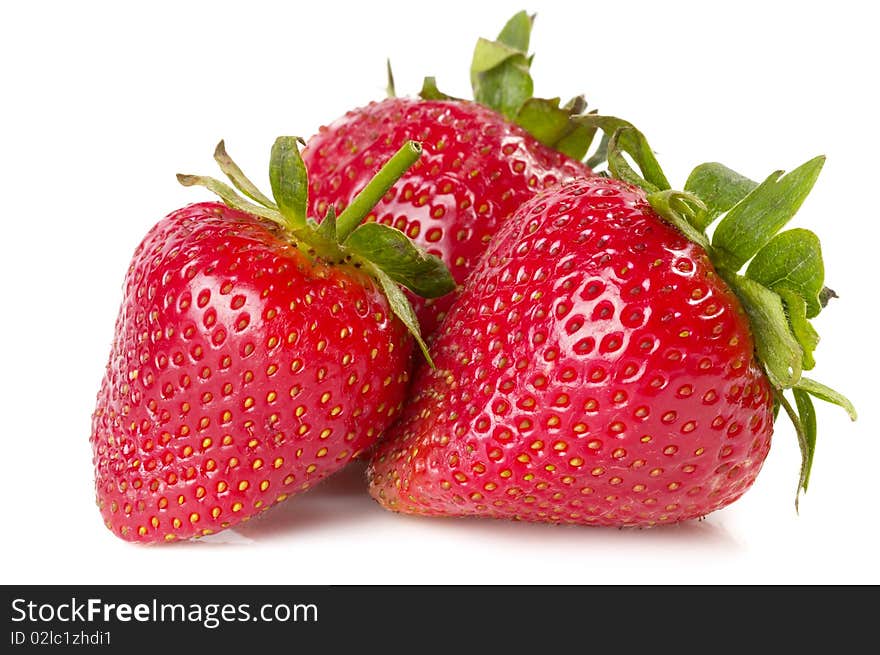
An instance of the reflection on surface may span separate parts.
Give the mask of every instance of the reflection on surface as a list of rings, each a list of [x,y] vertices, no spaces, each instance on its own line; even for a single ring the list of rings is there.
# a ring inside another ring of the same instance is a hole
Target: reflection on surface
[[[735,552],[741,551],[742,547],[726,528],[718,512],[705,520],[647,529],[629,528],[622,529],[576,526],[566,526],[475,518],[428,518],[393,514],[382,509],[369,496],[366,490],[365,463],[356,462],[308,492],[287,500],[261,515],[232,529],[198,540],[198,545],[239,546],[260,542],[284,540],[296,541],[298,536],[314,537],[323,531],[336,539],[347,524],[356,530],[358,540],[364,540],[364,523],[373,524],[387,534],[396,530],[409,532],[416,528],[423,530],[419,538],[437,537],[471,539],[488,542],[508,542],[537,547],[614,547],[625,551],[632,547],[634,555],[646,547],[668,548],[680,544],[691,548]],[[405,541],[412,543],[411,535]]]

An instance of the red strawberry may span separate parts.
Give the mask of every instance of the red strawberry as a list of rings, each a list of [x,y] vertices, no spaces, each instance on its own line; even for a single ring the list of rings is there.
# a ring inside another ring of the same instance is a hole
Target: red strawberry
[[[305,221],[305,171],[294,139],[279,139],[273,151],[271,176],[277,204],[265,197],[244,177],[219,146],[216,158],[241,190],[264,206],[249,204],[217,180],[180,175],[183,184],[202,184],[219,193],[232,207],[217,203],[198,203],[173,212],[156,225],[137,248],[128,272],[111,354],[93,418],[92,436],[98,505],[109,529],[124,539],[142,542],[168,541],[207,534],[245,520],[330,475],[374,442],[400,411],[408,381],[408,362],[413,343],[399,314],[402,292],[382,273],[388,261],[372,261],[367,246],[395,242],[403,260],[418,254],[399,232],[347,234],[360,223],[361,216],[331,218],[319,233]],[[392,161],[362,199],[366,209],[419,153],[411,145],[407,154]],[[416,269],[448,289],[452,281],[437,260],[418,258]],[[414,267],[405,262],[394,278]]]
[[[458,284],[464,281],[492,236],[517,207],[543,189],[562,181],[590,173],[590,169],[578,161],[587,152],[594,130],[571,123],[571,116],[585,110],[581,98],[560,109],[558,98],[551,101],[533,98],[527,53],[532,19],[523,12],[513,17],[494,43],[481,39],[475,52],[472,73],[476,102],[453,99],[438,92],[429,77],[419,99],[393,97],[352,110],[310,139],[303,155],[313,176],[310,191],[312,214],[322,217],[330,206],[341,212],[383,161],[410,138],[423,142],[426,154],[390,191],[367,219],[398,227],[424,248],[444,260]],[[412,299],[424,334],[430,335],[451,304],[452,295],[436,300]]]
[[[813,234],[800,229],[773,235],[792,216],[812,186],[824,160],[817,158],[781,179],[779,171],[759,186],[716,164],[700,166],[688,182],[689,193],[671,191],[641,135],[621,121],[595,118],[590,124],[616,130],[608,156],[613,173],[645,187],[599,177],[578,179],[543,193],[521,207],[499,232],[438,332],[431,350],[436,369],[421,368],[402,418],[376,452],[370,470],[372,495],[389,510],[428,515],[473,515],[609,526],[665,524],[705,515],[738,499],[754,481],[769,450],[776,402],[784,404],[796,425],[805,452],[800,487],[806,488],[815,439],[815,421],[808,393],[853,409],[839,394],[800,375],[816,342],[801,335],[811,331],[805,315],[819,312],[822,287],[821,256]],[[650,182],[629,169],[619,153],[623,147],[642,164]],[[702,230],[727,209],[710,245]],[[799,412],[781,394],[792,388]],[[746,275],[736,272],[751,259]]]

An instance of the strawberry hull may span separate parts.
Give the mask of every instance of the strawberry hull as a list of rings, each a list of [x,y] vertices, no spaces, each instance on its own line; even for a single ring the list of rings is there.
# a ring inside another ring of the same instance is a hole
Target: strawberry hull
[[[404,414],[375,454],[370,469],[372,495],[389,510],[416,514],[490,517],[607,526],[635,526],[671,523],[699,517],[732,503],[752,485],[769,450],[773,423],[773,395],[767,379],[755,357],[753,340],[740,303],[714,269],[704,251],[655,214],[641,191],[615,180],[587,177],[544,193],[522,207],[500,231],[438,331],[431,349],[436,368],[419,370]]]
[[[413,241],[444,261],[458,284],[464,283],[493,235],[518,206],[545,188],[590,172],[586,166],[542,144],[524,130],[492,110],[474,102],[391,98],[351,111],[313,136],[302,154],[311,174],[309,197],[311,215],[323,217],[331,205],[340,213],[389,155],[410,139],[421,141],[424,150],[420,161],[392,187],[366,220],[394,226],[408,235]],[[433,332],[455,298],[452,294],[434,300],[410,297],[426,336]]]
[[[172,213],[150,232],[136,251],[125,282],[124,295],[111,354],[93,418],[92,435],[98,506],[109,529],[124,539],[143,542],[171,541],[210,533],[233,525],[314,484],[372,445],[399,412],[407,384],[412,340],[390,311],[387,299],[368,277],[348,266],[327,266],[304,255],[268,222],[217,203],[200,203]]]

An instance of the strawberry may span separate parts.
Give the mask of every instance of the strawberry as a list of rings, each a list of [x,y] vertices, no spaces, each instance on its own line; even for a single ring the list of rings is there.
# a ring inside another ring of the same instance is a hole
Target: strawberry
[[[390,511],[432,515],[471,515],[607,526],[649,526],[700,517],[736,501],[755,481],[770,447],[776,409],[782,405],[796,426],[803,455],[798,491],[806,490],[817,433],[811,395],[842,405],[855,417],[851,404],[838,393],[801,375],[810,366],[817,339],[807,318],[818,314],[830,292],[824,288],[820,249],[814,234],[801,228],[777,233],[805,199],[824,161],[820,156],[781,178],[779,170],[759,185],[716,163],[699,166],[682,192],[672,191],[642,135],[623,120],[591,116],[583,121],[611,133],[607,158],[614,179],[595,176],[567,182],[524,203],[502,227],[441,326],[430,349],[436,368],[420,369],[403,416],[374,455],[369,472],[372,495]],[[704,230],[725,211],[710,242]],[[624,151],[639,163],[645,178],[628,166]],[[792,391],[794,406],[783,394]]]
[[[459,284],[464,281],[493,234],[518,206],[546,187],[590,172],[589,167],[579,161],[586,153],[595,130],[570,120],[586,108],[581,97],[560,108],[558,98],[551,100],[533,98],[527,51],[533,19],[522,11],[509,21],[495,42],[481,39],[475,50],[471,74],[476,102],[454,99],[439,92],[432,78],[427,78],[419,99],[392,97],[349,112],[311,137],[303,155],[313,175],[310,190],[312,214],[322,217],[330,206],[341,212],[382,162],[410,138],[423,142],[425,155],[389,192],[366,219],[399,228],[429,252],[442,258]],[[453,295],[437,299],[412,298],[424,335],[431,335],[450,305]],[[389,71],[389,92],[393,97],[393,83]]]
[[[219,144],[215,157],[238,188],[260,205],[243,200],[229,186],[207,177],[178,176],[182,184],[207,186],[227,202],[194,204],[169,214],[150,231],[135,252],[127,275],[111,353],[93,417],[92,436],[98,505],[108,528],[123,539],[140,542],[170,541],[208,534],[238,523],[311,486],[372,445],[400,411],[408,381],[415,320],[396,281],[432,296],[452,289],[452,280],[440,261],[417,251],[400,232],[383,226],[360,226],[361,214],[330,216],[319,227],[305,218],[307,179],[295,138],[280,138],[273,149],[270,173],[275,201],[268,199],[248,181]],[[418,144],[406,144],[351,205],[352,212],[365,212],[419,155]]]

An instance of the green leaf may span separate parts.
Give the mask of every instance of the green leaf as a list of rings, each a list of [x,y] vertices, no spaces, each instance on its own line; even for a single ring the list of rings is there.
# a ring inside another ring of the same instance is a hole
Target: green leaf
[[[440,91],[436,83],[436,79],[433,77],[425,77],[423,81],[423,85],[421,90],[418,95],[423,99],[428,100],[458,100],[458,98],[448,95]]]
[[[502,43],[510,47],[524,52],[528,50],[529,46],[531,32],[534,20],[534,16],[530,16],[524,11],[520,11],[511,18],[505,25],[500,32],[497,40]]]
[[[649,193],[670,189],[670,185],[657,160],[650,148],[643,134],[632,126],[619,128],[613,132],[608,144],[608,157],[609,169],[614,176],[635,185],[639,186]],[[637,175],[623,156],[624,153],[629,154],[640,168],[642,176]]]
[[[825,161],[824,155],[809,161],[782,177],[782,171],[776,171],[731,209],[718,225],[713,236],[712,244],[716,254],[718,265],[736,272],[763,247],[795,214],[811,190]]]
[[[746,275],[773,290],[786,289],[798,294],[807,303],[806,317],[811,318],[817,315],[821,310],[819,295],[824,285],[824,269],[819,238],[812,232],[801,228],[795,228],[778,234],[759,250],[748,266]]]
[[[237,189],[247,197],[268,208],[276,210],[278,209],[277,205],[260,191],[254,183],[250,181],[240,168],[227,153],[225,147],[225,143],[222,139],[216,146],[214,154],[214,158],[221,170],[230,180]]]
[[[706,207],[698,197],[690,193],[668,189],[647,194],[647,199],[652,208],[662,217],[675,226],[690,240],[708,250],[709,246],[707,236],[694,227],[695,218],[705,212]]]
[[[582,95],[573,99],[563,107],[559,106],[559,98],[548,99],[538,98],[528,98],[518,112],[514,121],[542,143],[576,160],[583,159],[592,142],[597,129],[581,125],[571,119],[580,114],[587,107]]]
[[[519,12],[505,25],[496,41],[479,38],[475,48],[471,69],[471,81],[476,101],[497,111],[512,121],[522,105],[533,93],[533,82],[529,70],[531,62],[527,54],[528,46],[533,19],[525,12]]]
[[[595,169],[607,163],[607,159],[608,143],[610,139],[610,135],[606,132],[603,131],[598,147],[591,157],[587,159],[586,163],[591,169]],[[582,124],[583,128],[588,126]]]
[[[757,282],[736,274],[725,276],[726,281],[735,291],[749,317],[758,355],[773,386],[780,389],[791,388],[800,379],[802,370],[803,351],[791,331],[780,296]]]
[[[597,130],[581,125],[570,123],[571,130],[554,144],[554,149],[577,161],[581,161],[585,156],[591,145]]]
[[[802,368],[808,371],[816,365],[812,354],[819,342],[818,334],[807,319],[805,302],[801,296],[785,288],[780,288],[775,290],[782,299],[787,313],[792,332],[803,350]]]
[[[807,490],[814,457],[817,435],[817,424],[815,411],[811,398],[807,393],[795,388],[793,393],[802,428],[804,433],[804,439],[806,447],[805,460],[802,464],[800,487],[805,493]]]
[[[395,83],[391,65],[390,58],[386,58],[386,68],[387,80],[386,91],[387,97],[392,98],[396,97]]]
[[[471,74],[474,75],[485,73],[496,68],[509,59],[520,56],[525,56],[525,53],[520,49],[509,46],[499,41],[493,41],[483,38],[479,38],[476,46],[471,67]]]
[[[570,113],[559,106],[560,98],[551,99],[529,98],[524,103],[519,110],[516,117],[516,122],[538,140],[552,148],[569,130]]]
[[[272,148],[270,162],[270,170],[269,174],[272,191],[280,211],[291,229],[298,229],[305,226],[308,200],[308,177],[306,168],[299,151],[299,144],[304,142],[298,137],[286,136],[277,138]]]
[[[842,394],[814,380],[802,376],[795,386],[795,388],[805,392],[819,399],[836,405],[844,409],[853,421],[857,420],[857,412],[851,401]]]
[[[615,117],[589,114],[571,118],[573,122],[587,127],[601,129],[607,139],[603,139],[596,154],[586,163],[593,168],[607,156],[609,170],[614,177],[635,185],[650,193],[670,189],[670,185],[644,135],[629,122]],[[624,156],[624,152],[631,157],[640,170],[641,175],[634,170]]]
[[[387,275],[375,267],[371,272],[379,282],[388,300],[393,313],[399,318],[413,336],[420,348],[429,365],[434,368],[427,346],[421,335],[418,320],[410,303],[406,296],[397,284]]]
[[[330,205],[324,218],[316,229],[317,236],[328,243],[337,244],[337,224],[335,207],[334,205]]]
[[[565,105],[564,109],[570,113],[569,125],[567,134],[560,138],[553,147],[557,150],[577,161],[583,160],[595,137],[597,130],[575,122],[571,118],[581,115],[586,110],[587,104],[585,98],[581,95],[575,97]],[[597,113],[594,109],[591,113]]]
[[[183,174],[177,174],[177,181],[184,186],[202,186],[220,197],[226,205],[247,213],[270,220],[282,226],[288,227],[284,217],[277,211],[249,202],[238,195],[234,189],[222,182],[212,177]]]
[[[743,176],[719,163],[712,162],[701,164],[693,169],[684,186],[684,190],[695,194],[707,205],[707,211],[700,219],[700,223],[694,226],[703,231],[719,216],[733,207],[756,188],[758,184],[752,180]]]
[[[775,394],[777,401],[782,407],[791,421],[795,429],[801,454],[801,464],[799,477],[795,500],[795,506],[797,511],[800,493],[809,477],[809,469],[812,459],[812,451],[806,431],[798,413],[795,409],[785,397],[781,391],[777,390]]]
[[[441,297],[455,289],[455,282],[442,260],[421,250],[401,231],[389,226],[373,222],[359,225],[343,243],[349,251],[370,262],[396,282],[425,298]]]

